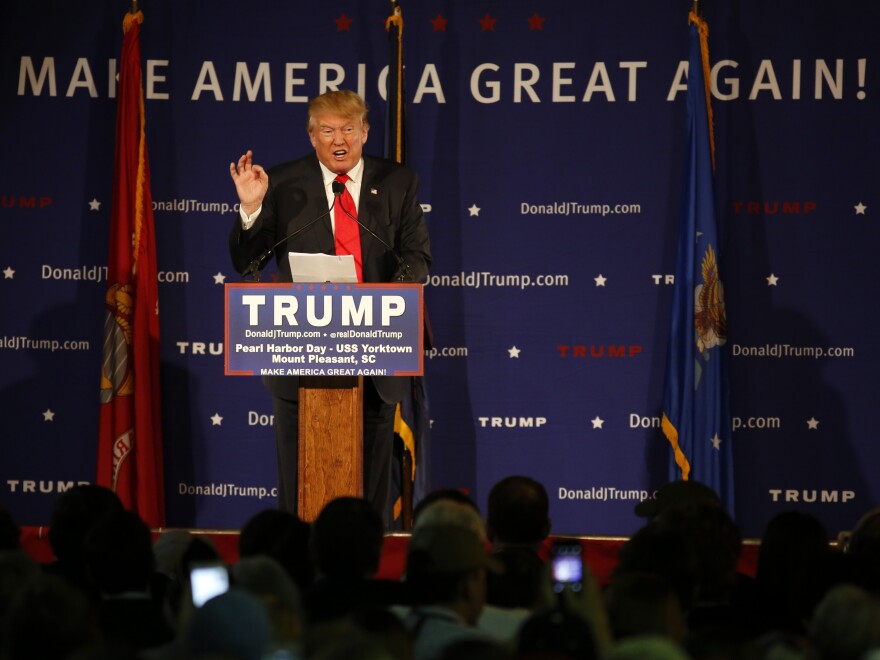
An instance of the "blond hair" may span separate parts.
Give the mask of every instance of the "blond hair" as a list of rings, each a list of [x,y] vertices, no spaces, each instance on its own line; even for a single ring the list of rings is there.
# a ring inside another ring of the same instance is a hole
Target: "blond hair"
[[[349,90],[337,90],[327,92],[310,100],[308,106],[308,117],[307,130],[311,133],[317,118],[322,115],[330,113],[340,115],[347,118],[357,118],[361,120],[363,129],[369,129],[369,124],[367,119],[368,107],[364,99],[354,92]]]

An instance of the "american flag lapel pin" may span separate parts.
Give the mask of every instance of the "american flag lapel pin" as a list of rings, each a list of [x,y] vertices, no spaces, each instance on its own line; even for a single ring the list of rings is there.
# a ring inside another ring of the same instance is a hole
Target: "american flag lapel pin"
[[[373,195],[378,195],[378,190],[375,188],[370,188],[370,194]]]

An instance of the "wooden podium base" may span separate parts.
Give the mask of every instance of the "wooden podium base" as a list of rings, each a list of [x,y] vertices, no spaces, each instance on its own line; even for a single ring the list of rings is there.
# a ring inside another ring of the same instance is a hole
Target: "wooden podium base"
[[[306,522],[314,521],[327,502],[342,496],[363,497],[363,388],[362,377],[300,377],[299,404],[298,516]]]

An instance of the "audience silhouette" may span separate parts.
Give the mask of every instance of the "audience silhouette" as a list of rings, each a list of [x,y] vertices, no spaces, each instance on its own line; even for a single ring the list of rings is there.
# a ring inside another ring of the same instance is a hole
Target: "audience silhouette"
[[[754,579],[737,571],[743,545],[740,530],[711,489],[697,482],[672,482],[635,508],[646,521],[621,547],[615,569],[601,590],[585,561],[583,583],[554,592],[546,559],[551,525],[545,486],[527,476],[513,475],[500,480],[490,491],[485,523],[475,502],[460,490],[437,490],[416,505],[403,580],[377,580],[385,539],[381,517],[364,498],[345,497],[330,501],[311,525],[276,509],[257,512],[240,530],[238,558],[227,567],[208,536],[183,530],[164,530],[155,537],[136,514],[125,510],[113,491],[90,485],[76,486],[56,497],[48,539],[55,557],[41,566],[22,549],[20,527],[8,512],[0,508],[0,659],[144,660],[496,660],[536,658],[714,660],[877,660],[880,656],[880,509],[870,510],[834,544],[820,521],[801,511],[786,511],[771,519],[762,535]],[[191,570],[205,564],[217,565],[229,584],[199,607],[192,600]]]

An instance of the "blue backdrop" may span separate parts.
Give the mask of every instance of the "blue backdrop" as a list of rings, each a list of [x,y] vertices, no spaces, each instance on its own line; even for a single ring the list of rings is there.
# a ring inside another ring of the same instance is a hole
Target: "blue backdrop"
[[[684,154],[688,0],[614,2],[403,0],[410,162],[419,173],[435,261],[425,295],[438,344],[425,360],[432,419],[432,485],[468,488],[482,507],[492,483],[511,473],[530,474],[548,486],[555,532],[616,535],[635,530],[634,504],[666,479],[669,449],[659,424]],[[835,533],[880,502],[876,323],[880,281],[876,275],[878,139],[877,61],[880,3],[823,0],[707,0],[717,145],[717,205],[724,249],[720,259],[728,307],[737,516],[747,536],[758,536],[771,516],[790,507],[814,513]],[[265,166],[306,153],[305,100],[336,85],[363,92],[372,108],[368,153],[382,155],[387,2],[381,0],[318,3],[148,0],[142,35],[147,121],[158,248],[168,523],[173,526],[235,528],[274,500],[253,495],[275,487],[271,402],[257,379],[223,377],[223,283],[237,281],[226,248],[236,200],[227,165],[250,147]],[[50,3],[11,0],[0,26],[0,140],[6,152],[0,172],[0,499],[21,524],[46,524],[56,492],[94,477],[115,112],[115,78],[124,2]]]

